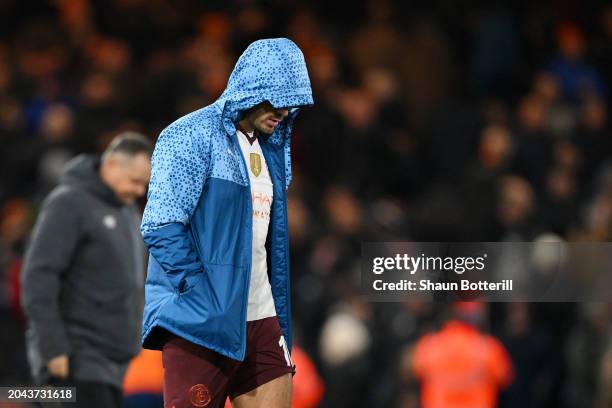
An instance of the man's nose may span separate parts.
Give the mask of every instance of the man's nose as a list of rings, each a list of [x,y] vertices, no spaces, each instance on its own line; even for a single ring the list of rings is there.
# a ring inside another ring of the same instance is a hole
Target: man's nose
[[[282,118],[286,118],[284,117],[288,116],[289,110],[287,109],[278,109],[277,112]]]

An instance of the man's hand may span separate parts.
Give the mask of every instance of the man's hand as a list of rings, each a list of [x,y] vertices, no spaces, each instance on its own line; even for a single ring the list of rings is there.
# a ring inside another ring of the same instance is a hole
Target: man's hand
[[[69,372],[69,359],[67,355],[63,354],[55,357],[51,359],[47,362],[47,367],[49,372],[51,376],[64,379],[68,378]]]

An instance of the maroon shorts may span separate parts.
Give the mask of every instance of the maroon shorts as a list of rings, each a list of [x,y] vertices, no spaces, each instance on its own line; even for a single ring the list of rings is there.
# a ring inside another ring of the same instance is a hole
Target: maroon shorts
[[[285,341],[280,328],[277,316],[247,322],[247,334],[246,353],[244,361],[237,361],[168,333],[163,349],[162,356],[164,368],[164,408],[191,408],[195,407],[218,408],[223,407],[228,396],[232,399],[276,378],[294,372]]]

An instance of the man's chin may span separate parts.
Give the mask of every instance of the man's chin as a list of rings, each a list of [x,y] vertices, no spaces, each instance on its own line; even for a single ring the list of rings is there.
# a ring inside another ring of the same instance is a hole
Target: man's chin
[[[271,127],[263,126],[258,128],[259,131],[268,135],[272,134],[276,128],[277,127]]]
[[[132,197],[120,197],[120,200],[122,204],[127,205],[131,205],[135,203],[136,202],[136,198]]]

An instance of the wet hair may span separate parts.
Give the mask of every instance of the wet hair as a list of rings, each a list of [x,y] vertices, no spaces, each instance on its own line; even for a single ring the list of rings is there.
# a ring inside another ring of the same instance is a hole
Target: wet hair
[[[123,132],[114,138],[104,152],[101,159],[104,160],[113,154],[121,154],[133,157],[138,154],[146,154],[149,158],[152,155],[154,146],[152,142],[145,136],[139,133],[133,132]]]

